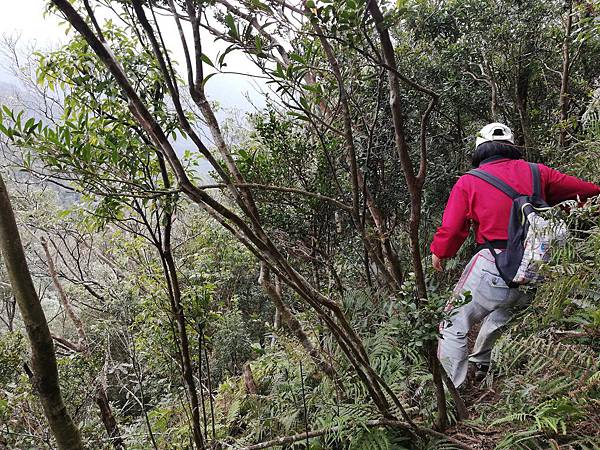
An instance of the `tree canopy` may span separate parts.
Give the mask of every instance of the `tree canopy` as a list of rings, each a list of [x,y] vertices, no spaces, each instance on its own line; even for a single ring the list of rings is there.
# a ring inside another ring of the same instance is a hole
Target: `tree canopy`
[[[543,267],[546,283],[531,291],[532,303],[517,313],[494,349],[492,369],[485,379],[460,392],[449,381],[437,357],[438,324],[449,317],[444,305],[475,246],[468,242],[442,275],[431,270],[428,246],[455,180],[469,168],[477,130],[495,120],[511,126],[526,158],[600,184],[600,77],[600,5],[597,1],[349,0],[216,0],[209,2],[194,0],[48,0],[46,12],[64,19],[69,41],[60,48],[27,53],[27,66],[19,65],[19,43],[5,41],[6,64],[17,65],[27,99],[5,99],[0,116],[2,143],[0,237],[3,264],[0,284],[0,448],[176,448],[435,449],[594,448],[600,444],[599,290],[599,199],[567,204],[557,212],[572,229],[570,241]],[[262,80],[264,106],[242,115],[222,109],[206,87],[233,74]]]

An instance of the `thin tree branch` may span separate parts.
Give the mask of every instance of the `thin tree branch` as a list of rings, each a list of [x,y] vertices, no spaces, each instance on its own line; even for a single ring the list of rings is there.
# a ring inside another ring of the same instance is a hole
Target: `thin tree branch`
[[[283,192],[294,193],[314,198],[331,203],[346,211],[352,212],[352,206],[347,205],[340,201],[333,198],[316,193],[297,188],[274,186],[266,185],[255,183],[235,183],[236,186],[241,187],[261,190]],[[224,189],[228,187],[224,184],[221,183],[217,184],[199,185],[198,189]]]
[[[293,443],[301,441],[307,438],[311,438],[338,433],[351,427],[350,424],[345,426],[337,426],[329,428],[299,433],[295,435],[282,437],[261,443],[243,447],[239,450],[260,450]],[[383,426],[391,428],[403,429],[410,433],[412,428],[404,422],[384,419],[378,420],[370,420],[365,423],[361,423],[360,426],[365,426],[369,428]],[[466,444],[455,438],[425,427],[418,427],[419,431],[437,438],[446,440],[462,449],[469,450],[473,450],[472,446]]]

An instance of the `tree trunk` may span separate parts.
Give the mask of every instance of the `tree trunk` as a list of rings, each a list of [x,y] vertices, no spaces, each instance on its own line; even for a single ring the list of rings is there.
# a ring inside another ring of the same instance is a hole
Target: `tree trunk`
[[[249,363],[248,362],[243,365],[242,372],[242,378],[243,378],[247,394],[252,395],[256,395],[258,391],[255,381],[253,377],[252,371]]]
[[[491,67],[488,61],[484,57],[484,63],[482,71],[486,75],[491,92],[490,107],[491,118],[492,122],[498,121],[498,86],[496,81]]]
[[[435,428],[441,431],[445,430],[448,426],[446,398],[444,390],[444,386],[441,373],[444,369],[440,363],[437,354],[437,347],[435,342],[429,342],[426,348],[426,354],[430,371],[432,375],[436,398],[437,414],[435,422]]]
[[[275,305],[275,310],[273,322],[273,328],[275,332],[281,328],[282,316],[281,311],[277,305]],[[276,333],[273,333],[271,340],[271,347],[275,346],[276,340]]]
[[[172,312],[176,320],[180,343],[179,349],[182,366],[182,377],[189,396],[192,416],[192,426],[194,443],[199,450],[205,448],[204,438],[201,427],[200,410],[200,405],[194,379],[192,359],[190,353],[190,345],[186,325],[185,313],[183,308],[181,292],[177,270],[171,247],[171,239],[173,220],[174,206],[168,203],[165,207],[164,225],[162,241],[162,247],[158,246],[159,253],[163,267],[165,278],[168,288]],[[163,156],[157,153],[162,178],[166,188],[170,188],[171,182]]]
[[[14,294],[26,329],[31,346],[31,365],[33,373],[33,384],[40,397],[44,412],[57,443],[59,449],[66,450],[83,449],[80,433],[68,413],[62,398],[59,385],[57,365],[53,342],[48,325],[29,271],[6,186],[0,175],[0,246]]]
[[[516,104],[518,112],[520,125],[520,133],[517,140],[517,145],[525,147],[527,154],[525,155],[527,158],[531,158],[528,147],[529,145],[529,121],[527,108],[529,85],[531,70],[526,64],[524,68],[520,62],[519,65],[515,88],[516,100]]]
[[[182,376],[189,397],[192,416],[192,426],[194,442],[197,449],[205,449],[204,438],[202,432],[200,414],[200,405],[194,379],[191,355],[190,350],[189,338],[186,327],[186,319],[181,299],[181,295],[176,266],[171,251],[170,241],[171,223],[171,217],[169,212],[168,222],[164,234],[164,246],[160,253],[163,260],[165,275],[167,282],[170,286],[169,291],[172,313],[175,319],[180,342],[179,350],[181,354],[182,370]]]
[[[113,414],[108,397],[103,385],[100,383],[97,388],[95,394],[95,401],[100,411],[100,417],[108,433],[114,448],[119,450],[126,448],[120,433],[117,422]]]
[[[572,0],[569,0],[567,4],[567,14],[565,26],[565,35],[563,41],[562,48],[563,64],[561,74],[561,85],[559,101],[560,115],[560,124],[559,145],[564,148],[567,138],[567,128],[569,100],[568,84],[570,73],[570,47],[571,33],[573,21]]]
[[[426,120],[438,97],[429,91],[427,92],[433,97],[428,108],[422,117],[421,130],[421,155],[419,163],[419,173],[415,174],[405,133],[405,120],[401,104],[400,75],[397,70],[396,57],[392,41],[382,13],[376,0],[371,0],[368,4],[369,11],[374,20],[381,44],[381,52],[383,60],[387,65],[389,100],[392,115],[396,148],[408,189],[411,207],[410,212],[409,231],[410,247],[418,299],[421,303],[427,301],[427,290],[421,256],[419,233],[421,215],[423,184],[425,179],[427,162],[425,142]],[[435,345],[431,343],[425,351],[435,388],[438,411],[437,412],[436,424],[439,429],[444,429],[447,425],[446,399],[441,374],[442,369],[434,349]]]

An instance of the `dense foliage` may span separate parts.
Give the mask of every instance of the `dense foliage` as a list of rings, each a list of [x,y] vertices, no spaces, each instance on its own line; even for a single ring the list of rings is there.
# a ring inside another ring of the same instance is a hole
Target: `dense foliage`
[[[7,180],[30,268],[55,342],[62,395],[87,448],[247,448],[282,437],[270,447],[315,449],[596,448],[600,445],[600,200],[559,210],[572,231],[569,242],[546,267],[546,283],[530,291],[531,304],[517,314],[494,349],[492,370],[480,384],[472,381],[462,393],[470,417],[462,418],[458,399],[444,390],[432,354],[447,298],[473,248],[469,242],[441,275],[428,268],[427,248],[454,180],[468,169],[476,131],[490,120],[511,125],[526,156],[600,185],[599,2],[432,0],[382,2],[383,23],[370,8],[377,2],[325,0],[294,5],[279,1],[97,2],[97,11],[111,7],[118,16],[99,24],[86,1],[72,3],[119,65],[112,68],[77,25],[63,48],[35,53],[19,73],[31,88],[28,101],[6,99],[0,115],[4,160],[2,174]],[[0,272],[0,448],[55,448],[28,363],[30,349],[3,265]],[[265,107],[244,117],[244,129],[218,125],[203,87],[226,70],[230,52],[244,53],[273,88]],[[159,26],[163,13],[191,28],[187,44],[225,42],[228,48],[213,59],[200,52],[198,61],[170,60],[180,43],[164,42]],[[155,122],[153,129],[115,73],[121,69]],[[389,69],[381,26],[390,34],[397,68]],[[402,88],[390,94],[388,77],[399,76]],[[51,14],[67,14],[58,1],[48,8]]]

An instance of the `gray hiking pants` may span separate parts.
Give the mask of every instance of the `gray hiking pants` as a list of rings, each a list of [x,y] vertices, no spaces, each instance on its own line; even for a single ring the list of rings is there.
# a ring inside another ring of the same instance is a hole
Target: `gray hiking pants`
[[[517,289],[509,288],[499,275],[492,254],[487,248],[478,252],[467,265],[446,307],[446,311],[451,313],[449,319],[440,324],[440,332],[441,336],[438,347],[438,356],[446,372],[456,387],[460,386],[465,380],[468,369],[468,362],[489,364],[493,345],[501,333],[501,328],[512,318],[514,306],[526,305],[528,300],[526,294]],[[468,355],[468,347],[467,336],[472,325],[483,320],[472,354]],[[470,301],[462,306],[454,307],[458,300],[464,300],[467,292],[471,294]]]

